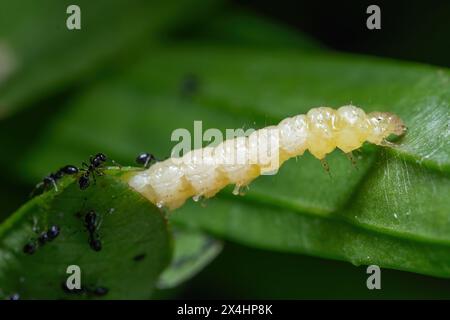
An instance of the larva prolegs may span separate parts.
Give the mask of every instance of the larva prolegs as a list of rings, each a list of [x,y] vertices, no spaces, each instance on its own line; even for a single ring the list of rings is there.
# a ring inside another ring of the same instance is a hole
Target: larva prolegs
[[[244,196],[249,189],[249,186],[247,185],[238,185],[236,184],[232,192],[235,195]]]
[[[128,179],[129,185],[159,207],[174,209],[180,206],[189,198],[199,201],[213,196],[228,184],[235,184],[234,194],[241,194],[252,180],[260,175],[276,172],[283,162],[290,158],[300,156],[307,150],[320,161],[327,173],[331,176],[330,167],[324,157],[337,148],[341,149],[355,166],[356,164],[352,151],[359,149],[365,141],[378,145],[392,147],[396,145],[385,140],[391,134],[404,135],[406,128],[399,116],[386,112],[374,112],[367,114],[361,109],[351,105],[341,107],[336,110],[325,107],[311,109],[306,115],[299,115],[285,119],[277,125],[258,130],[247,136],[227,140],[215,147],[208,147],[191,151],[180,158],[170,158],[155,164],[146,170],[132,174]],[[240,155],[241,162],[226,162],[230,155]],[[270,151],[261,156],[261,151]]]

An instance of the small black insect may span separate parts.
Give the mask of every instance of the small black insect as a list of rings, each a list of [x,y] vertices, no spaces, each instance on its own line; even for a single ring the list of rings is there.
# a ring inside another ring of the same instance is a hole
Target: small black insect
[[[43,234],[42,232],[38,238],[38,241],[41,246],[48,242],[49,240],[49,238],[47,232],[43,232]]]
[[[53,187],[58,192],[57,181],[60,179],[65,175],[73,175],[78,173],[78,168],[72,165],[66,165],[58,170],[57,172],[51,173],[47,176],[43,178],[41,182],[37,184],[33,191],[32,190],[31,196],[34,196],[37,192],[41,190],[43,191],[47,190],[51,187]]]
[[[24,245],[23,250],[24,253],[28,254],[32,255],[31,254],[35,253],[35,252],[37,248],[36,244],[34,243],[36,242],[28,242],[28,243]]]
[[[60,232],[60,228],[56,225],[52,225],[48,230],[46,234],[48,239],[48,241],[52,241],[54,239],[58,236]]]
[[[69,289],[67,286],[66,281],[64,281],[61,283],[61,287],[64,292],[68,294],[75,294],[77,295],[84,294],[86,290],[82,287],[79,289],[75,288],[73,289]]]
[[[34,239],[26,244],[23,248],[23,252],[29,254],[33,254],[38,248],[43,246],[48,242],[54,240],[60,234],[60,230],[59,226],[55,225],[52,225],[47,231],[43,232],[39,235],[37,239]]]
[[[92,233],[96,231],[98,221],[98,217],[95,211],[94,210],[90,210],[85,216],[85,226],[89,233]]]
[[[58,172],[61,173],[68,175],[73,175],[78,173],[79,172],[78,168],[72,165],[67,165],[59,170]]]
[[[56,192],[57,191],[58,191],[57,185],[56,183],[58,179],[60,179],[56,173],[52,173],[45,177],[44,177],[41,183],[42,187],[46,190],[51,186],[53,186]],[[39,187],[39,184],[38,185]]]
[[[102,296],[106,295],[109,291],[109,289],[105,287],[97,287],[92,290],[91,291],[92,294],[98,296]]]
[[[91,176],[96,184],[96,176],[100,176],[103,175],[101,168],[107,160],[107,156],[102,153],[97,153],[94,157],[90,157],[89,164],[85,162],[82,163],[83,169],[80,170],[84,172],[78,181],[80,189],[84,190],[89,187],[90,183],[90,178]]]
[[[109,290],[108,288],[99,286],[98,287],[92,286],[94,285],[89,285],[85,287],[81,287],[80,289],[73,288],[75,289],[69,289],[65,281],[61,282],[61,287],[64,292],[68,294],[88,296],[97,296],[99,297],[108,294]]]
[[[146,256],[147,255],[143,253],[143,254],[136,255],[133,259],[135,261],[142,261]]]
[[[17,293],[15,293],[13,294],[8,297],[8,300],[20,300],[20,295]]]
[[[190,98],[191,97],[199,91],[200,83],[198,76],[192,73],[189,73],[184,76],[181,82],[180,87],[180,93],[182,97]]]
[[[99,238],[98,229],[100,227],[101,223],[100,219],[98,215],[94,210],[90,210],[85,216],[84,221],[84,223],[89,235],[88,240],[88,242],[91,248],[95,251],[100,251],[102,248],[102,244]]]
[[[157,161],[156,157],[149,153],[145,152],[140,154],[139,154],[136,159],[136,163],[143,165],[144,165],[145,168],[148,168],[149,164],[154,161]]]

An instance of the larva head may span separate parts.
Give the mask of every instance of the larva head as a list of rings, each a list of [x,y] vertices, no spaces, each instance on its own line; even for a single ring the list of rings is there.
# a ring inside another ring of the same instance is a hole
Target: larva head
[[[386,112],[373,112],[368,115],[368,119],[372,127],[372,133],[369,138],[369,141],[377,144],[381,143],[383,139],[387,138],[388,136],[392,134],[400,136],[406,133],[407,128],[401,119],[396,115],[392,113]]]

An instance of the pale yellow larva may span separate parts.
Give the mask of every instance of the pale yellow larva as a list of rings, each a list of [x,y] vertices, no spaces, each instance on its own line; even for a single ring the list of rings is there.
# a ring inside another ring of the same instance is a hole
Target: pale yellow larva
[[[382,112],[375,112],[367,114],[361,109],[351,105],[341,107],[336,110],[326,107],[313,108],[305,115],[299,115],[285,119],[276,126],[267,127],[256,131],[247,137],[239,137],[227,140],[217,146],[194,150],[179,158],[171,158],[155,164],[148,169],[134,173],[128,178],[128,184],[159,207],[166,207],[170,209],[178,208],[190,197],[197,199],[201,197],[208,198],[213,196],[228,184],[234,184],[239,188],[247,185],[259,175],[272,170],[276,170],[287,159],[301,155],[307,150],[318,159],[323,160],[325,156],[337,147],[346,153],[359,148],[366,141],[379,145],[385,145],[389,143],[385,140],[390,134],[401,135],[405,133],[406,128],[401,119],[392,113]],[[273,147],[270,152],[261,152],[265,145]],[[235,160],[240,157],[240,161]]]

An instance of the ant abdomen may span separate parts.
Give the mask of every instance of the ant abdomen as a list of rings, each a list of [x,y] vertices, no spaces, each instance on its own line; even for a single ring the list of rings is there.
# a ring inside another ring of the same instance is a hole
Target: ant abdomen
[[[89,244],[92,250],[93,249],[95,251],[101,251],[102,247],[101,241],[100,240],[95,238],[91,238],[89,241]]]
[[[73,175],[78,173],[79,172],[78,168],[72,165],[68,165],[60,169],[60,171],[67,175]]]
[[[83,175],[79,178],[78,183],[81,190],[84,190],[88,188],[90,184],[90,181],[89,176]]]

